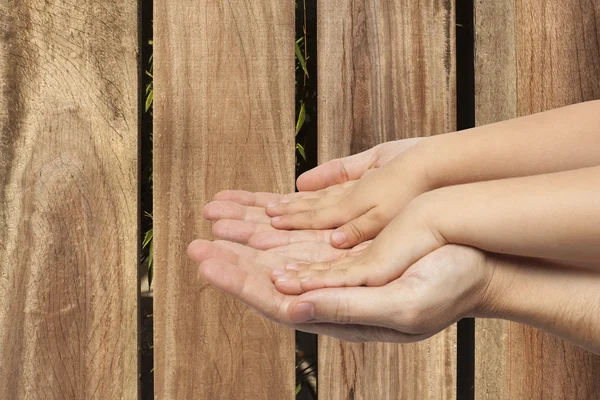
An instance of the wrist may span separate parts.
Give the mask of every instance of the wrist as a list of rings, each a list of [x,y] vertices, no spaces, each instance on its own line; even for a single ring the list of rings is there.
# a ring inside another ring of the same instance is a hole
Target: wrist
[[[421,177],[428,191],[438,189],[450,185],[447,175],[451,172],[447,170],[451,167],[444,162],[444,158],[439,155],[444,153],[444,143],[447,139],[448,134],[441,135],[429,137],[425,140],[414,146],[414,154],[416,161],[419,165]]]
[[[397,176],[410,176],[418,188],[420,193],[424,193],[434,189],[438,188],[438,175],[435,169],[436,162],[435,157],[435,152],[431,150],[434,146],[430,143],[437,137],[428,137],[426,138],[419,138],[418,142],[410,148],[400,153],[390,162],[395,170]]]
[[[496,318],[526,324],[567,340],[593,352],[600,353],[600,324],[597,319],[600,314],[600,296],[597,289],[600,282],[600,273],[562,265],[544,260],[489,254],[487,258],[493,272],[480,297],[472,316],[482,318]]]
[[[482,290],[478,295],[478,300],[474,312],[473,317],[480,318],[506,318],[511,307],[508,303],[511,299],[510,289],[515,280],[516,271],[512,269],[507,270],[505,265],[502,264],[496,255],[486,253],[484,269],[488,272],[485,276],[485,280],[482,286]]]

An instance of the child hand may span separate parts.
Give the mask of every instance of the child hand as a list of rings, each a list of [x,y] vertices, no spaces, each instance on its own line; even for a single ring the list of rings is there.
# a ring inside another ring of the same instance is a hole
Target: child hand
[[[272,193],[254,193],[242,191],[227,191],[217,194],[216,199],[204,207],[203,214],[205,219],[213,221],[212,232],[215,238],[222,239],[248,245],[259,250],[266,250],[272,253],[288,257],[292,257],[301,262],[322,262],[349,256],[357,249],[339,249],[331,246],[329,238],[332,230],[299,230],[295,231],[277,230],[271,226],[270,219],[264,212],[264,202],[283,197]],[[369,242],[364,242],[356,248],[364,248]]]
[[[315,196],[307,198],[289,199],[268,204],[265,210],[267,215],[273,217],[271,223],[274,228],[284,230],[314,229],[312,230],[335,229],[331,236],[332,245],[339,248],[350,248],[362,242],[373,238],[415,197],[432,189],[428,183],[417,152],[417,146],[399,156],[388,164],[371,172],[357,181],[334,186],[322,191],[316,192]]]
[[[287,294],[297,294],[316,289],[331,287],[354,286],[382,286],[398,278],[413,264],[426,255],[447,244],[444,239],[433,227],[429,212],[434,197],[428,193],[414,200],[395,218],[359,256],[351,258],[345,258],[328,262],[308,264],[291,264],[281,268],[274,269],[271,275],[273,281],[278,290]]]
[[[373,170],[379,168],[388,163],[398,155],[408,150],[427,138],[411,138],[387,142],[380,144],[360,153],[350,156],[332,160],[321,165],[304,173],[298,178],[297,183],[298,190],[302,192],[307,191],[315,191],[328,188],[328,187],[347,182],[357,180]]]

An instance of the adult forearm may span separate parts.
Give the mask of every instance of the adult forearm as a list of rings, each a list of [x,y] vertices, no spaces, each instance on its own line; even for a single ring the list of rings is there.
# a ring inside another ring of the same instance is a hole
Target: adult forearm
[[[480,310],[475,317],[501,318],[530,325],[562,338],[590,351],[600,354],[600,272],[557,266],[545,261],[515,257],[492,255],[488,258],[495,265],[493,277],[484,296]]]
[[[600,165],[600,101],[591,101],[511,120],[429,138],[415,146],[425,163],[427,178],[432,187],[438,187],[474,182],[555,172]]]
[[[476,183],[442,188],[422,196],[422,202],[427,209],[427,217],[430,221],[430,227],[448,243],[468,245],[492,252],[551,259],[579,261],[593,263],[600,261],[600,166],[551,174]]]

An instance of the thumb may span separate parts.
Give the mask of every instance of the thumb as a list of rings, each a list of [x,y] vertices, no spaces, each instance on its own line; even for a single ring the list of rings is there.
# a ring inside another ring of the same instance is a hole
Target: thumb
[[[366,151],[355,155],[329,161],[317,167],[302,174],[297,180],[297,186],[299,191],[314,191],[327,188],[333,185],[340,184],[345,182],[359,179],[370,167],[373,156],[373,148]]]
[[[289,305],[288,314],[291,320],[296,323],[317,322],[329,322],[339,324],[375,325],[393,328],[393,323],[390,311],[396,308],[393,303],[394,295],[388,287],[350,287],[348,288],[335,288],[321,289],[305,293]]]
[[[380,211],[373,207],[371,210],[355,219],[351,220],[334,231],[330,237],[331,244],[335,247],[345,249],[353,247],[366,241],[374,238],[385,226],[387,222],[382,219]]]

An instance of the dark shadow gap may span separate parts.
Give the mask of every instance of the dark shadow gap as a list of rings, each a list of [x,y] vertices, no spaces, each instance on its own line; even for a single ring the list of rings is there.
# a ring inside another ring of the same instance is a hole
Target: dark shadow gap
[[[308,74],[307,79],[297,58],[296,63],[296,122],[301,112],[301,105],[304,104],[305,118],[301,128],[296,135],[296,178],[304,172],[317,166],[318,162],[317,101],[317,10],[316,0],[296,0],[296,39],[302,38],[300,45],[301,54],[305,61]],[[318,364],[317,335],[296,331],[296,380],[297,384],[301,383],[301,388],[296,397],[299,400],[317,400],[317,370]]]
[[[139,16],[138,26],[139,50],[139,102],[138,106],[139,114],[139,150],[138,154],[139,166],[139,198],[140,256],[138,288],[139,294],[138,312],[139,316],[138,334],[139,338],[139,398],[143,400],[150,400],[154,398],[153,353],[153,300],[152,293],[148,286],[148,265],[150,261],[150,245],[143,246],[147,233],[152,231],[152,200],[153,196],[152,175],[152,130],[153,126],[151,101],[148,101],[152,87],[152,67],[151,63],[153,51],[152,43],[153,35],[153,0],[140,0],[138,4]]]
[[[457,111],[457,130],[470,129],[475,126],[475,77],[474,54],[474,0],[456,0],[456,59]],[[475,368],[475,319],[467,318],[458,322],[457,327],[457,400],[474,400]]]

